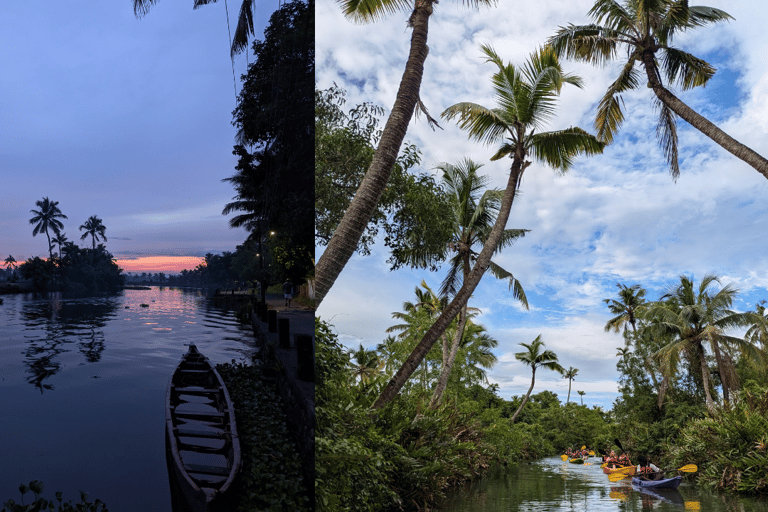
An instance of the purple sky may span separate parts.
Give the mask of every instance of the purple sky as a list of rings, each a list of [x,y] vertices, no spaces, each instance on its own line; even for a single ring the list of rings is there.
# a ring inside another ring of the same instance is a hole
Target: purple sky
[[[107,228],[107,249],[119,258],[155,255],[201,255],[232,250],[248,236],[243,230],[230,230],[221,210],[235,193],[230,184],[220,181],[234,174],[232,111],[236,102],[224,1],[193,10],[193,1],[160,0],[143,19],[135,18],[131,0],[117,0],[108,2],[14,2],[5,6],[0,21],[0,69],[0,255],[21,261],[29,257],[48,255],[45,235],[32,238],[31,211],[43,196],[59,202],[68,238],[82,245],[78,228],[91,214],[100,217]],[[255,21],[258,39],[278,3],[263,4]],[[234,60],[239,93],[240,75],[246,71],[246,58],[243,53]],[[233,31],[240,2],[228,2],[230,25]]]

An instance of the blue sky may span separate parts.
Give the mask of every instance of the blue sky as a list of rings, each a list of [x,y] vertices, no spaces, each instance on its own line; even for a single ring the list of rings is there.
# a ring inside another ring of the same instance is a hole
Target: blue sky
[[[504,398],[525,393],[530,383],[530,370],[514,359],[514,353],[539,335],[565,366],[580,368],[573,390],[585,390],[584,403],[609,408],[617,395],[616,348],[623,345],[620,335],[603,332],[610,315],[602,299],[617,297],[617,283],[643,285],[654,300],[683,273],[698,280],[711,271],[741,290],[735,309],[753,309],[756,302],[768,298],[768,259],[764,237],[768,229],[768,180],[680,120],[678,124],[681,177],[673,181],[655,137],[656,116],[650,90],[642,89],[624,96],[627,118],[614,143],[600,156],[580,160],[564,177],[536,163],[525,172],[520,195],[513,207],[508,227],[526,228],[532,231],[496,259],[524,285],[532,309],[524,311],[511,298],[506,284],[486,275],[469,304],[483,310],[480,320],[498,341],[498,364],[488,373]],[[536,3],[500,1],[497,7],[473,11],[459,2],[440,2],[430,21],[429,49],[420,96],[434,117],[459,100],[494,106],[489,78],[495,69],[483,60],[478,46],[489,42],[504,60],[520,63],[561,25],[586,23],[592,0],[550,0]],[[717,0],[704,3],[728,11],[736,20],[679,35],[676,45],[712,63],[719,70],[707,87],[678,93],[682,100],[758,153],[768,156],[768,37],[762,24],[768,7]],[[391,109],[407,54],[411,31],[405,27],[408,13],[393,14],[369,26],[346,21],[333,0],[320,0],[316,6],[317,25],[335,30],[318,30],[316,49],[318,88],[328,88],[334,81],[348,90],[347,106],[368,101]],[[423,278],[436,289],[445,274],[404,270],[389,272],[382,243],[367,257],[354,256],[319,309],[318,315],[334,324],[345,345],[371,347],[382,341],[395,311],[414,296],[414,289]],[[495,149],[472,143],[454,123],[442,122],[443,130],[432,131],[423,119],[412,121],[406,139],[423,150],[422,170],[429,171],[442,162],[456,162],[466,155],[483,164],[495,187],[504,187],[509,163],[488,161]],[[596,104],[619,70],[616,64],[602,68],[566,61],[563,68],[584,78],[585,89],[564,89],[557,116],[547,129],[577,126],[591,130]],[[557,375],[539,372],[534,393],[548,388],[565,400],[568,383]]]
[[[79,227],[91,214],[99,216],[107,228],[107,248],[119,258],[155,255],[197,256],[231,250],[248,235],[242,230],[230,230],[221,210],[235,193],[230,184],[220,181],[234,174],[236,159],[232,154],[235,130],[231,123],[236,100],[224,1],[193,10],[193,1],[159,0],[141,20],[134,16],[132,0],[77,2],[19,2],[7,5],[0,20],[2,72],[0,78],[0,254],[11,254],[18,260],[48,254],[44,235],[33,238],[29,211],[45,196],[60,203],[68,238],[79,242]],[[278,3],[260,4],[255,22],[258,39]],[[241,74],[246,73],[247,57],[242,53],[234,62],[238,93]],[[234,29],[240,2],[229,2],[230,23]]]

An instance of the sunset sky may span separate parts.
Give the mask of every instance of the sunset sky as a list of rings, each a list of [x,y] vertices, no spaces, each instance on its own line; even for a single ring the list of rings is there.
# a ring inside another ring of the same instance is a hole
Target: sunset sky
[[[119,261],[143,257],[141,271],[177,271],[181,260],[161,260],[158,256],[197,257],[233,249],[248,236],[243,229],[232,230],[221,211],[235,193],[231,185],[221,180],[234,174],[236,159],[232,154],[235,130],[231,123],[236,102],[225,7],[223,1],[194,10],[192,1],[161,0],[140,20],[134,16],[132,0],[93,3],[80,0],[64,3],[17,2],[5,6],[0,24],[4,44],[0,46],[0,201],[0,255],[21,261],[34,256],[48,256],[45,234],[33,237],[30,212],[43,197],[59,202],[67,237],[82,246],[91,246],[90,238],[81,242],[78,227],[94,214],[106,225],[107,248]],[[259,39],[272,11],[278,7],[278,1],[261,5],[255,22]],[[254,56],[239,55],[233,66],[239,93],[241,74]],[[230,18],[239,10],[239,4],[230,6]]]
[[[616,348],[624,346],[621,335],[603,331],[610,314],[602,300],[617,297],[617,283],[644,285],[649,300],[655,300],[682,275],[692,276],[697,284],[710,271],[742,291],[733,306],[737,311],[754,310],[757,301],[768,299],[768,255],[766,251],[768,180],[680,120],[678,124],[681,176],[673,181],[655,136],[657,115],[651,93],[642,82],[639,90],[623,95],[626,120],[613,144],[600,156],[579,159],[565,176],[537,163],[527,169],[507,227],[532,230],[494,260],[513,273],[525,289],[531,307],[527,312],[511,297],[506,283],[486,275],[469,303],[483,312],[477,319],[500,344],[494,352],[499,361],[488,375],[503,398],[526,393],[532,372],[513,356],[540,334],[548,349],[554,350],[563,365],[580,369],[572,389],[585,391],[584,404],[610,407],[617,394]],[[469,9],[470,2],[448,1],[437,4],[429,23],[429,50],[419,97],[434,118],[454,103],[469,101],[496,107],[490,80],[495,67],[485,62],[479,45],[491,44],[504,61],[520,65],[561,26],[590,23],[587,14],[595,0],[549,0],[542,2],[499,1],[493,8]],[[675,45],[713,64],[718,71],[706,88],[678,92],[682,100],[763,156],[768,156],[768,33],[765,29],[767,3],[709,0],[698,3],[726,10],[735,20],[677,35]],[[328,88],[335,82],[347,90],[347,109],[366,101],[391,109],[408,53],[411,31],[406,25],[410,12],[397,12],[370,24],[356,24],[345,19],[335,0],[320,0],[315,9],[318,29],[316,47],[318,88]],[[423,279],[436,290],[447,272],[389,271],[387,251],[380,240],[369,257],[353,256],[318,310],[318,315],[332,323],[346,346],[374,348],[387,337],[386,329],[397,322],[390,316],[415,298],[414,290]],[[423,116],[412,121],[405,138],[423,151],[421,171],[432,172],[440,162],[455,163],[467,156],[484,165],[479,172],[490,176],[494,187],[504,188],[510,160],[489,161],[497,149],[470,141],[454,122],[440,121],[441,129],[431,130]],[[592,132],[596,106],[624,63],[618,60],[604,67],[566,61],[563,70],[583,77],[585,88],[565,87],[558,105],[558,115],[542,129],[557,130],[577,125]],[[534,393],[550,389],[564,401],[569,383],[554,372],[537,372]]]

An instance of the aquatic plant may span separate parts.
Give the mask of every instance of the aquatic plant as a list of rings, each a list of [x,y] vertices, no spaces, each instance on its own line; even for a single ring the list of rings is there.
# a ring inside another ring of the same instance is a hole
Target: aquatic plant
[[[61,512],[108,512],[106,505],[99,498],[92,502],[87,501],[88,494],[80,490],[81,500],[79,503],[72,504],[71,500],[63,503],[62,492],[55,492],[56,502],[41,497],[44,487],[44,483],[38,480],[32,480],[28,485],[22,484],[19,487],[22,497],[21,504],[17,504],[11,499],[4,503],[0,512],[34,512],[47,510]],[[24,505],[24,495],[31,490],[35,496],[34,503]]]

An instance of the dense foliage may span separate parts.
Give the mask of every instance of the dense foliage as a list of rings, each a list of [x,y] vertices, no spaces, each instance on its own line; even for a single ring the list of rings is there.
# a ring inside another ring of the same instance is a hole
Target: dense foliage
[[[56,501],[43,498],[41,495],[44,489],[44,485],[42,481],[34,480],[27,485],[23,484],[18,487],[21,494],[21,503],[16,503],[11,499],[5,502],[0,512],[35,512],[47,510],[61,512],[108,512],[106,505],[99,498],[92,502],[88,502],[88,494],[82,491],[80,493],[81,497],[81,501],[73,504],[71,500],[63,503],[62,492],[55,492]],[[31,490],[35,497],[34,502],[24,505],[24,495]]]
[[[37,291],[44,291],[61,290],[77,295],[96,293],[116,293],[123,285],[126,277],[122,275],[122,269],[117,265],[112,256],[101,244],[94,249],[81,248],[69,242],[62,250],[63,257],[50,260],[44,260],[38,257],[30,258],[18,268],[20,275],[25,279],[32,280],[33,288]]]
[[[232,493],[238,497],[236,511],[249,512],[300,512],[310,510],[306,490],[302,482],[301,465],[296,447],[287,426],[280,402],[273,384],[261,383],[259,367],[233,362],[216,366],[225,381],[235,408],[238,431],[242,454],[242,467],[233,485]]]
[[[334,86],[328,89],[315,91],[315,119],[316,127],[315,160],[315,240],[318,245],[326,245],[348,207],[370,164],[380,137],[379,118],[384,112],[381,107],[366,102],[344,111],[346,91]],[[431,174],[414,170],[420,163],[421,155],[417,147],[407,143],[400,152],[389,180],[376,209],[366,227],[357,248],[358,253],[367,255],[379,232],[383,231],[385,244],[391,251],[389,262],[394,270],[404,264],[435,270],[445,249],[445,242],[450,239],[450,227],[444,213],[449,210],[447,197]],[[423,261],[413,265],[412,253],[423,254]]]
[[[405,388],[400,397],[375,413],[370,410],[387,377],[383,352],[347,351],[339,342],[330,325],[317,318],[316,327],[316,509],[322,511],[357,511],[434,510],[446,489],[479,476],[492,464],[504,464],[556,454],[565,447],[608,441],[607,420],[603,411],[573,404],[562,406],[555,394],[546,391],[532,396],[516,424],[509,420],[521,401],[517,397],[511,402],[498,397],[496,386],[458,381],[448,388],[447,399],[442,406],[429,408],[431,390],[420,383]],[[373,371],[361,371],[373,361]]]

